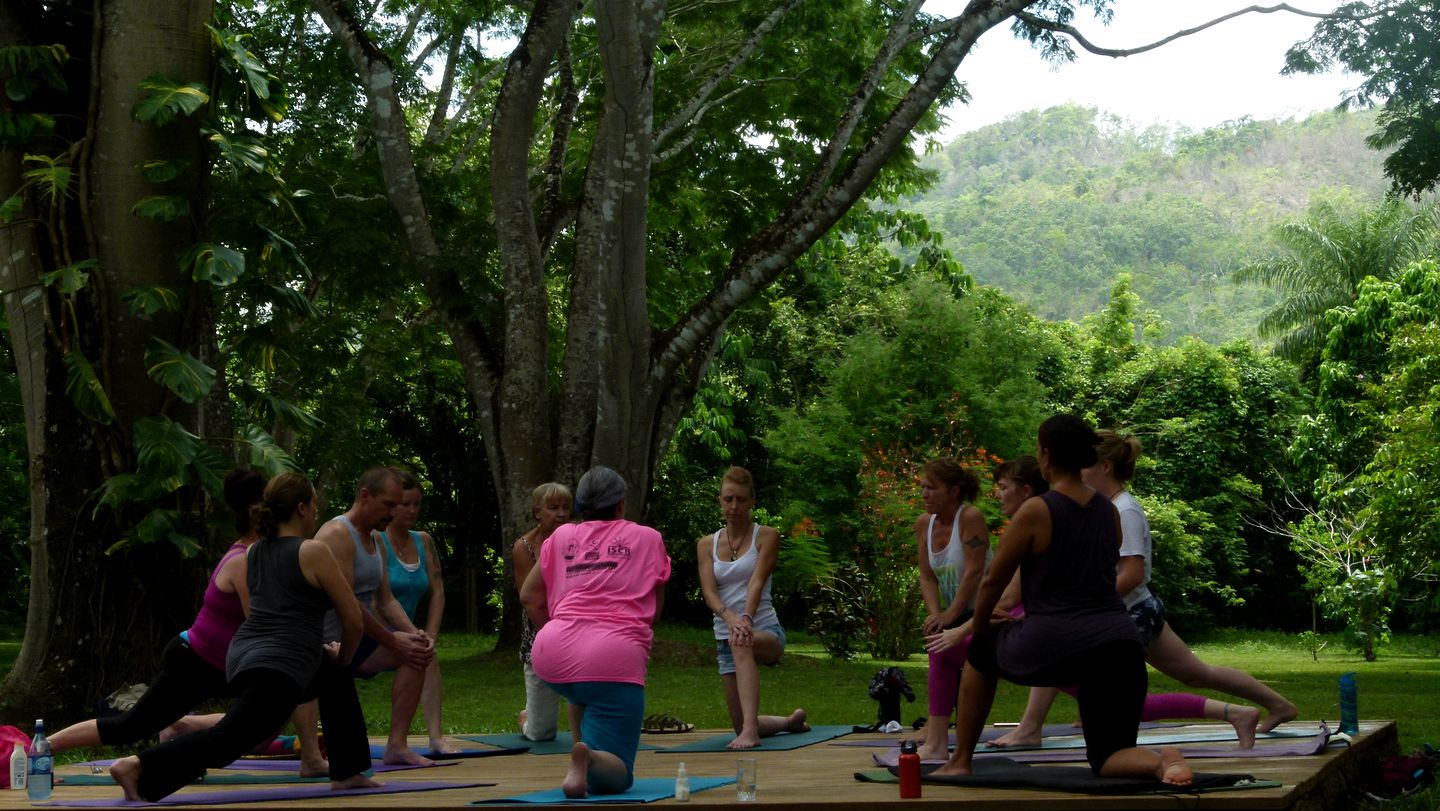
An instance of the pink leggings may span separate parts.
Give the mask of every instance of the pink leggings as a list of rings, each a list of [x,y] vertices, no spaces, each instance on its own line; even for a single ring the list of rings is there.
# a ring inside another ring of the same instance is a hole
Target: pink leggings
[[[929,664],[927,680],[929,711],[929,716],[942,716],[948,718],[956,706],[959,686],[962,670],[965,665],[971,637],[967,636],[962,642],[955,646],[936,653],[929,654]]]

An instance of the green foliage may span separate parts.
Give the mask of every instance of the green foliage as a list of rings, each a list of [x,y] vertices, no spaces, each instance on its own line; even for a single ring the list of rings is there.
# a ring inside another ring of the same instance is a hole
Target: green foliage
[[[1384,162],[1384,170],[1398,193],[1417,197],[1440,183],[1440,110],[1435,103],[1435,88],[1440,85],[1440,31],[1434,4],[1423,0],[1373,0],[1366,2],[1344,2],[1318,22],[1310,38],[1292,47],[1286,56],[1285,73],[1322,73],[1336,66],[1364,78],[1343,100],[1344,105],[1368,106],[1383,103],[1375,132],[1368,140],[1373,149],[1390,151]]]
[[[180,117],[192,115],[210,102],[209,88],[199,83],[182,83],[165,76],[153,75],[140,82],[139,88],[145,94],[135,107],[133,113],[137,121],[163,126]]]
[[[66,89],[63,68],[69,57],[67,49],[61,44],[46,45],[16,45],[0,47],[0,76],[5,77],[4,88],[6,99],[11,103],[0,106],[0,148],[18,148],[52,132],[55,125],[55,116],[32,108],[26,102],[33,101],[37,90],[64,93]]]
[[[148,375],[187,403],[197,402],[209,393],[215,382],[216,372],[191,355],[156,337],[152,337],[144,355]]]
[[[132,215],[157,220],[163,222],[170,222],[190,215],[189,201],[181,195],[150,195],[139,200],[132,208]]]
[[[211,243],[198,243],[189,249],[181,258],[181,265],[189,270],[196,281],[210,283],[218,287],[224,287],[235,283],[245,271],[245,258],[242,253],[222,245]]]
[[[87,419],[102,424],[109,424],[115,420],[115,414],[109,398],[88,359],[77,349],[73,349],[63,357],[67,369],[66,386],[67,397]]]
[[[172,288],[149,286],[137,286],[125,292],[121,297],[136,315],[147,316],[162,312],[178,312],[181,308],[183,301],[180,293]]]

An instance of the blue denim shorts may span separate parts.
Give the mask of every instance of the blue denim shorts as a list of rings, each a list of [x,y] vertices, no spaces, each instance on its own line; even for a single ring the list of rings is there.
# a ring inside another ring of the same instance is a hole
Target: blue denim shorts
[[[735,673],[736,669],[735,663],[728,639],[716,639],[718,670],[721,675],[727,675]],[[784,630],[777,622],[770,625],[754,628],[757,631],[765,631],[777,636],[782,652],[786,645],[786,638]]]

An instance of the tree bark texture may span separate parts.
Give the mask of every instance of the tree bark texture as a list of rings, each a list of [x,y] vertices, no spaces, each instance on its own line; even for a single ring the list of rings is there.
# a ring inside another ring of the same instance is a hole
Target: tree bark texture
[[[212,18],[210,0],[155,4],[140,0],[110,0],[87,9],[6,6],[2,37],[46,44],[63,41],[73,58],[64,103],[76,129],[57,133],[76,147],[69,150],[76,177],[73,201],[59,219],[63,227],[46,229],[32,199],[26,223],[0,230],[0,276],[20,378],[27,433],[31,512],[31,587],[25,635],[16,665],[0,686],[0,719],[14,721],[44,716],[58,722],[91,713],[96,698],[151,675],[165,638],[187,627],[204,576],[198,561],[183,561],[169,545],[132,548],[106,554],[127,527],[123,517],[97,505],[94,491],[130,457],[130,429],[136,419],[165,410],[166,393],[148,377],[143,355],[152,335],[178,346],[193,346],[197,335],[211,334],[208,302],[193,302],[184,313],[147,320],[131,316],[120,296],[134,285],[161,285],[184,291],[190,288],[176,258],[195,238],[194,219],[162,224],[133,216],[129,210],[144,195],[160,193],[141,178],[139,164],[154,159],[190,158],[197,165],[188,186],[192,215],[201,209],[198,124],[181,121],[159,129],[135,122],[131,113],[140,96],[139,81],[155,73],[190,81],[208,80],[209,46],[204,24]],[[41,283],[41,274],[86,258],[98,260],[89,285],[77,296],[71,345],[88,353],[118,415],[114,426],[99,426],[82,417],[67,396],[56,292]],[[0,197],[9,197],[20,186],[21,152],[0,151]],[[170,413],[195,431],[199,409]]]

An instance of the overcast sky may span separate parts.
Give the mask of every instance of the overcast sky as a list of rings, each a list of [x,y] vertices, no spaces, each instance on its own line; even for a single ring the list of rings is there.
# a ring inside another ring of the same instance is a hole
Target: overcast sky
[[[1342,91],[1358,83],[1357,78],[1337,72],[1320,76],[1280,76],[1284,53],[1290,45],[1309,36],[1315,20],[1287,13],[1245,15],[1144,54],[1118,59],[1093,55],[1076,46],[1077,61],[1052,69],[1030,46],[1014,38],[1005,26],[983,35],[974,52],[962,65],[956,77],[966,83],[973,97],[970,104],[946,110],[949,121],[943,141],[1025,110],[1048,107],[1071,101],[1115,113],[1142,126],[1159,121],[1200,129],[1248,115],[1257,119],[1297,117],[1336,106]],[[1086,9],[1078,14],[1074,25],[1092,42],[1106,48],[1129,48],[1148,43],[1250,4],[1248,0],[1113,0],[1114,18],[1110,26],[1102,26]],[[965,0],[930,0],[925,11],[948,16],[963,7]],[[1338,4],[1333,0],[1292,0],[1293,6],[1323,13]]]

